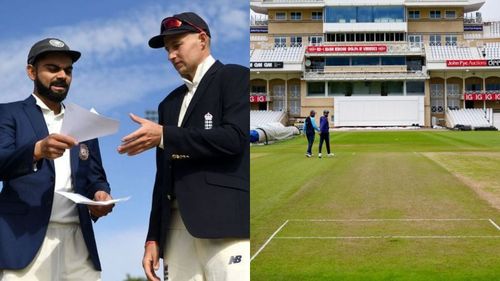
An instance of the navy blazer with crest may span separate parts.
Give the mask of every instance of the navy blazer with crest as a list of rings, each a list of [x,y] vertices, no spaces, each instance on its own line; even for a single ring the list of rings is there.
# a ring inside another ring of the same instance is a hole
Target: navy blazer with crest
[[[198,238],[249,238],[249,232],[249,123],[249,69],[238,65],[224,65],[217,60],[204,75],[188,107],[181,125],[178,128],[178,118],[183,99],[188,90],[184,84],[169,94],[159,105],[159,122],[163,127],[164,149],[157,148],[157,170],[147,240],[160,242],[160,249],[164,249],[165,239],[170,221],[170,209],[172,200],[175,196],[182,219],[191,235]]]
[[[0,195],[0,269],[21,269],[26,267],[34,258],[41,246],[45,236],[51,213],[54,194],[55,172],[53,160],[42,159],[36,163],[36,172],[33,165],[33,155],[35,143],[48,135],[48,130],[41,110],[36,104],[35,97],[31,96],[25,100],[11,103],[0,104],[0,181],[4,182]],[[100,190],[110,193],[109,185],[103,168],[97,139],[81,142],[70,150],[71,174],[71,179],[75,192],[92,199],[95,193]],[[83,237],[95,269],[101,271],[89,210],[85,205],[76,205]],[[81,145],[87,145],[89,154],[87,158],[79,156]]]

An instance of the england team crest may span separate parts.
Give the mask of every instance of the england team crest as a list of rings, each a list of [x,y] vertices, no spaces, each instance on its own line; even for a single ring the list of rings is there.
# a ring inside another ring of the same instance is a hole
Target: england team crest
[[[205,113],[204,120],[205,118],[204,128],[207,130],[212,129],[213,125],[213,115],[208,112],[207,113],[206,115]]]

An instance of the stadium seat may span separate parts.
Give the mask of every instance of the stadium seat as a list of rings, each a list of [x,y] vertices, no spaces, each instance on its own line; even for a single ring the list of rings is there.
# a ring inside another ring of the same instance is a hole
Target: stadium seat
[[[447,115],[450,127],[464,126],[468,126],[475,129],[480,128],[488,128],[492,126],[491,122],[485,117],[489,115],[482,109],[461,109],[457,110],[449,110]]]

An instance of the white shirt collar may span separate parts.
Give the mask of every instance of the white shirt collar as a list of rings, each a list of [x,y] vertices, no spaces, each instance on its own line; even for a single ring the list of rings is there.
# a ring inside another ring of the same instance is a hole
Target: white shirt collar
[[[52,113],[56,119],[56,117],[58,117],[63,116],[65,111],[64,105],[61,102],[61,110],[59,114],[55,115],[53,111],[36,95],[34,94],[32,94],[36,101],[36,105],[40,107],[44,115]]]
[[[215,59],[210,55],[207,57],[198,65],[193,81],[189,81],[188,79],[184,78],[182,78],[189,90],[191,92],[193,88],[197,88],[198,85],[201,80],[206,73],[215,62]]]

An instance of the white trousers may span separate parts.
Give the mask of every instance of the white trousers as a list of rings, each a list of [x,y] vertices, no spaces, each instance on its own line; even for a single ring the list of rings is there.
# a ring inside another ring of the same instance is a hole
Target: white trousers
[[[100,272],[95,270],[87,250],[79,224],[70,224],[50,223],[42,245],[34,259],[27,267],[21,270],[8,270],[0,271],[0,281],[97,281],[101,281]]]
[[[171,217],[172,221],[169,230],[164,255],[164,281],[250,281],[250,244],[249,239],[201,239],[191,236],[187,230],[180,216],[178,209],[173,208]]]

